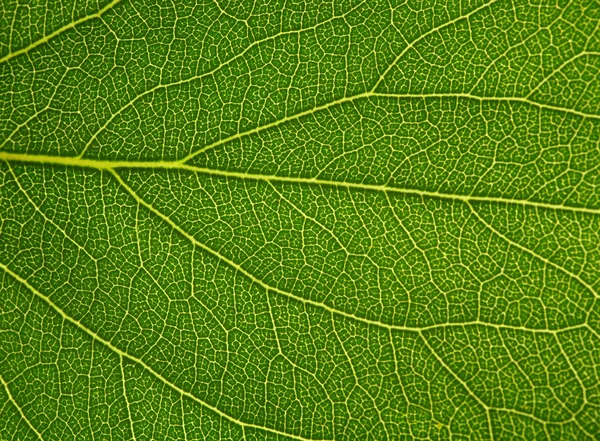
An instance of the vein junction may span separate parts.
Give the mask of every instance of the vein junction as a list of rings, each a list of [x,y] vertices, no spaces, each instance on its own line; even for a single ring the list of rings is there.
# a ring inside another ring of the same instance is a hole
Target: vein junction
[[[181,170],[216,176],[272,182],[283,182],[301,184],[325,185],[371,191],[379,191],[429,197],[467,202],[489,202],[513,204],[538,208],[554,209],[591,214],[600,214],[600,208],[580,207],[526,200],[514,199],[502,197],[454,194],[416,189],[394,187],[383,184],[368,184],[321,179],[258,174],[230,171],[192,166],[183,161],[142,161],[102,160],[73,157],[64,157],[0,151],[0,160],[11,162],[18,162],[86,168],[101,170],[130,169],[154,169]]]

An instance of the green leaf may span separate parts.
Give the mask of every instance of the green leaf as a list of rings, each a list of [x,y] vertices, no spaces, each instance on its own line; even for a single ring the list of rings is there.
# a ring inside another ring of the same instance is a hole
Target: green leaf
[[[22,2],[7,0],[0,7],[0,440],[200,440],[207,439],[386,440],[600,440],[600,4],[595,0],[353,1],[99,1]]]

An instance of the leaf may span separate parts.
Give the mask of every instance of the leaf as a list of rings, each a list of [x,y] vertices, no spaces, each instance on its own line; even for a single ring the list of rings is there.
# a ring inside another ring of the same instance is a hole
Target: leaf
[[[9,0],[0,9],[0,440],[199,439],[266,439],[599,440],[600,428],[600,5],[595,1],[528,2],[524,0],[397,2],[140,2],[124,0],[42,2],[30,5]]]

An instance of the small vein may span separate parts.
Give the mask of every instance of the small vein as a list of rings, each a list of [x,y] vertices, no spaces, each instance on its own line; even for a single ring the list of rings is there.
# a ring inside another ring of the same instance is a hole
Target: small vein
[[[546,265],[551,266],[578,282],[597,298],[600,298],[600,296],[592,286],[576,274],[557,264],[548,259],[545,258],[534,251],[514,241],[496,229],[489,223],[477,212],[469,201],[466,201],[466,203],[476,218],[487,228],[493,233],[500,238],[511,245],[523,251],[537,259]]]
[[[526,97],[528,99],[536,94],[540,89],[566,66],[574,62],[580,58],[585,57],[600,56],[600,52],[590,51],[585,50],[567,59],[556,68],[549,74],[547,75],[530,91]]]
[[[300,214],[304,219],[318,226],[321,230],[325,232],[336,242],[340,249],[346,256],[350,256],[351,254],[347,247],[343,244],[338,236],[332,230],[322,223],[316,218],[308,214],[294,203],[280,191],[277,188],[273,183],[269,181],[269,184],[273,191],[277,194],[280,199],[286,203],[294,210]],[[372,261],[368,255],[362,253],[361,257],[362,256]]]
[[[472,100],[476,100],[482,102],[497,102],[518,103],[527,104],[538,108],[542,110],[551,110],[575,115],[579,117],[591,119],[600,119],[600,115],[575,110],[558,106],[541,103],[533,100],[527,97],[492,97],[480,96],[467,93],[432,93],[418,94],[396,93],[383,93],[371,91],[347,97],[344,97],[280,119],[246,131],[237,133],[202,147],[178,161],[182,163],[188,162],[195,157],[206,151],[235,140],[278,126],[287,122],[297,120],[303,117],[308,116],[335,106],[356,101],[377,97],[384,98],[407,99],[452,98],[459,98]]]
[[[130,428],[133,440],[138,441],[135,434],[132,416],[130,406],[130,402],[127,393],[126,382],[125,377],[124,358],[121,353],[120,357],[120,365],[122,382],[123,392],[126,404],[127,413],[128,419],[130,423]]]
[[[0,64],[8,61],[11,59],[23,54],[27,53],[33,49],[47,42],[66,31],[75,27],[80,24],[93,19],[101,17],[106,12],[118,4],[122,0],[113,0],[97,12],[81,18],[61,27],[50,34],[36,41],[25,47],[10,53],[1,58],[0,59]]]
[[[431,35],[462,20],[466,19],[497,2],[499,0],[493,0],[478,7],[466,14],[457,17],[447,22],[445,22],[437,26],[422,34],[410,43],[402,50],[388,67],[381,75],[370,91],[374,92],[386,76],[402,57],[419,42],[430,35]]]
[[[382,326],[387,327],[394,326],[365,318],[360,318],[354,315],[331,307],[324,303],[308,299],[280,289],[272,286],[268,284],[251,273],[235,262],[199,241],[192,235],[178,225],[169,217],[157,209],[138,195],[121,177],[116,171],[109,169],[118,182],[136,201],[165,222],[172,228],[190,241],[190,243],[227,264],[232,268],[245,276],[268,292],[274,292],[301,302],[322,308],[332,313],[343,316],[377,326]]]
[[[263,43],[287,35],[299,34],[313,30],[343,16],[334,16],[313,26],[297,30],[284,31],[253,42],[244,49],[227,60],[220,62],[217,66],[202,73],[197,74],[183,80],[166,83],[160,83],[138,94],[115,112],[94,132],[78,156],[80,159],[84,156],[90,146],[115,118],[142,98],[159,90],[166,89],[172,86],[177,86],[190,83],[194,81],[209,77],[217,72],[224,67],[231,64],[240,59],[254,48]]]
[[[14,171],[12,166],[8,162],[8,168],[13,178],[19,189],[23,194],[27,200],[38,214],[43,217],[43,219],[55,228],[62,233],[65,238],[72,243],[94,263],[96,267],[96,274],[98,274],[98,269],[97,267],[98,259],[90,254],[87,249],[72,238],[62,227],[55,223],[53,219],[49,218],[34,201],[29,194],[22,185],[19,180],[16,173]]]
[[[571,114],[582,118],[595,119],[600,120],[600,115],[579,111],[558,106],[541,103],[525,97],[491,97],[481,96],[465,93],[434,93],[418,94],[396,93],[365,92],[363,93],[335,100],[325,104],[291,115],[261,126],[220,139],[193,152],[177,162],[183,163],[188,162],[195,157],[206,151],[227,143],[280,125],[290,121],[293,121],[342,104],[377,97],[384,98],[407,99],[454,98],[459,98],[484,102],[496,102],[519,103],[530,105],[538,108],[542,110],[549,110]]]
[[[386,440],[389,440],[389,432],[386,426],[384,418],[375,398],[371,394],[361,383],[351,358],[336,328],[336,324],[335,318],[332,313],[332,333],[336,338],[347,361],[355,381],[353,387],[348,394],[350,397],[355,388],[359,388],[370,400],[379,417],[379,421],[383,427],[384,431],[386,434]]]
[[[487,415],[490,432],[490,436],[493,441],[494,437],[491,421],[491,411],[503,412],[510,413],[531,419],[545,426],[549,423],[567,424],[576,421],[576,415],[571,415],[571,417],[567,419],[559,421],[547,421],[531,413],[524,412],[513,408],[502,408],[489,405],[476,395],[470,387],[467,381],[462,379],[459,375],[455,373],[439,354],[434,349],[425,337],[424,332],[419,332],[419,335],[424,344],[432,354],[437,361],[455,380],[461,384],[468,394],[474,398],[484,409]]]
[[[43,438],[39,431],[35,428],[26,416],[21,408],[17,403],[10,391],[8,384],[0,374],[0,381],[3,385],[7,394],[9,400],[15,407],[23,419],[31,430],[36,433],[38,438],[43,441]]]
[[[206,151],[227,143],[271,128],[276,127],[289,121],[294,121],[299,119],[330,108],[342,104],[375,97],[385,98],[408,99],[451,98],[461,98],[480,101],[481,102],[510,102],[527,104],[538,108],[542,110],[550,110],[572,114],[583,118],[600,119],[600,115],[593,114],[537,102],[525,97],[489,97],[474,95],[466,93],[437,93],[417,94],[395,93],[366,92],[360,94],[342,98],[277,120],[261,126],[256,127],[252,129],[232,135],[209,144],[191,153],[177,162],[183,163],[188,162],[195,157]]]
[[[472,391],[467,382],[457,375],[437,353],[431,345],[427,340],[423,332],[419,332],[419,335],[422,341],[440,365],[458,382],[459,382],[467,393],[469,395],[482,407],[486,415],[488,426],[490,438],[492,440],[494,440],[493,430],[491,420],[490,411],[490,407],[480,398]]]
[[[491,97],[487,96],[476,95],[469,93],[430,93],[418,94],[396,93],[378,93],[374,92],[369,96],[392,98],[418,99],[439,98],[461,98],[483,102],[495,102],[518,103],[526,104],[544,110],[549,110],[571,114],[583,118],[600,120],[600,115],[594,113],[584,112],[555,105],[548,104],[536,101],[528,97],[518,96],[495,96]]]
[[[232,135],[205,146],[191,153],[177,162],[184,164],[200,154],[206,151],[227,143],[253,134],[258,133],[270,128],[276,127],[286,122],[300,119],[301,118],[312,114],[335,106],[373,96],[373,93],[368,92],[335,100],[330,102],[280,119],[252,129]]]
[[[325,386],[322,382],[317,376],[317,374],[302,366],[298,363],[289,358],[285,353],[281,345],[281,341],[274,314],[273,315],[273,310],[269,296],[266,296],[267,306],[268,313],[273,326],[274,339],[275,339],[279,355],[287,362],[292,366],[292,369],[296,369],[304,373],[312,378],[321,388],[327,397],[333,408],[334,402],[331,398]],[[294,376],[294,382],[296,382],[296,378]]]

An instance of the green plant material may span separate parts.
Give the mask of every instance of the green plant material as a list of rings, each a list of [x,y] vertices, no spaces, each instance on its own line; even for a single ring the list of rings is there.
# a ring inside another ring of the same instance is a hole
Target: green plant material
[[[29,5],[6,0],[0,10],[0,440],[261,440],[600,440],[600,4],[596,1],[413,1],[299,2],[263,0],[178,2],[121,0],[35,2]]]

